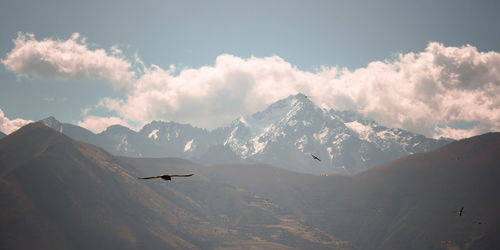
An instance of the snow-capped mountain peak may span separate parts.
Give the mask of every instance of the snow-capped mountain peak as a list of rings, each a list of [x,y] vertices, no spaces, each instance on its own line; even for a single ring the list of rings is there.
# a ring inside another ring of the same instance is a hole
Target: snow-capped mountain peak
[[[303,94],[297,94],[275,102],[263,111],[237,119],[230,125],[228,134],[224,143],[243,158],[266,162],[274,165],[285,166],[295,171],[312,173],[329,172],[357,172],[405,155],[407,154],[429,150],[446,143],[398,129],[392,129],[379,125],[373,121],[366,119],[360,114],[350,111],[323,110],[318,107]],[[310,162],[311,154],[319,155],[322,160],[321,162]],[[315,166],[319,164],[322,168]]]
[[[304,95],[300,93],[299,94],[290,96],[274,103],[264,110],[248,116],[241,117],[232,123],[232,125],[240,124],[248,128],[252,136],[256,136],[264,133],[272,129],[272,125],[280,123],[285,124],[290,123],[289,125],[294,125],[299,121],[293,120],[299,113],[304,115],[311,112],[320,112],[320,110]]]
[[[206,163],[245,161],[260,162],[300,172],[320,174],[327,173],[356,173],[406,155],[431,150],[446,144],[451,140],[436,140],[396,128],[387,128],[352,111],[324,110],[315,105],[308,97],[299,93],[275,102],[262,111],[236,119],[228,126],[218,128],[212,131],[174,122],[154,121],[146,125],[138,132],[119,125],[111,126],[105,131],[97,135],[87,132],[79,132],[81,138],[97,137],[88,142],[101,146],[114,154],[144,157],[182,157]],[[43,122],[63,133],[71,133],[77,130],[61,128],[69,128],[67,124],[61,125],[54,117],[49,117]],[[314,160],[311,155],[319,157],[321,161]]]
[[[47,126],[62,133],[63,131],[63,127],[61,123],[56,119],[52,116],[50,116],[40,121],[43,123]]]

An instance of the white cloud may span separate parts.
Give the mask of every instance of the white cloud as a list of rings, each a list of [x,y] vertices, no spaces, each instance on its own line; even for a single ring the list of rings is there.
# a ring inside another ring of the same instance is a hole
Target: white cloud
[[[0,131],[1,131],[6,134],[9,134],[15,131],[23,126],[32,122],[34,122],[30,120],[26,120],[19,118],[14,119],[12,120],[6,117],[2,109],[0,109]]]
[[[164,70],[157,66],[146,69],[144,74],[139,78],[130,91],[126,100],[114,100],[106,98],[100,102],[114,111],[118,111],[121,116],[132,120],[147,121],[157,119],[165,119],[183,122],[189,122],[202,127],[211,128],[227,124],[237,116],[258,111],[275,101],[295,93],[315,88],[314,83],[320,81],[325,81],[328,74],[317,74],[300,71],[278,56],[244,59],[230,55],[222,55],[217,58],[214,66],[207,66],[196,69],[185,69],[180,71],[178,75],[174,75],[172,66],[169,70]]]
[[[95,133],[99,133],[103,131],[108,127],[112,125],[120,125],[130,127],[127,123],[120,118],[116,117],[104,117],[92,116],[88,116],[82,121],[78,121],[78,126],[84,127],[85,128]]]
[[[171,70],[164,70],[157,66],[147,69],[130,91],[126,100],[115,100],[107,98],[103,101],[110,110],[116,110],[123,118],[140,121],[159,119],[189,122],[202,127],[212,128],[227,124],[238,115],[253,113],[262,109],[278,99],[300,92],[310,95],[317,104],[326,108],[355,110],[389,127],[398,127],[429,136],[437,137],[442,136],[458,137],[490,130],[500,131],[500,56],[497,52],[478,52],[476,48],[469,45],[461,47],[447,47],[438,43],[430,43],[424,52],[402,54],[390,61],[377,61],[354,71],[324,67],[318,72],[301,71],[278,56],[244,59],[230,55],[220,55],[213,66],[207,66],[196,69],[184,69],[177,75],[173,75]],[[429,127],[436,124],[449,124],[457,121],[477,121],[479,126],[466,130],[449,130],[444,129],[433,131]]]
[[[385,125],[399,127],[429,136],[441,136],[434,133],[428,128],[433,124],[447,124],[463,121],[470,122],[477,121],[479,126],[468,130],[480,133],[478,128],[496,131],[500,131],[500,63],[500,54],[496,52],[481,53],[474,47],[469,45],[461,47],[447,47],[438,43],[430,43],[424,52],[403,54],[391,62],[372,62],[367,67],[351,72],[344,72],[334,80],[335,87],[329,92],[330,96],[323,95],[321,102],[327,106],[336,108],[357,110],[364,114]],[[440,130],[440,132],[451,132],[451,130]]]
[[[458,139],[466,138],[474,136],[483,133],[488,130],[487,128],[483,128],[479,126],[477,126],[471,129],[459,129],[448,126],[446,126],[441,128],[439,127],[436,128],[438,137],[439,136],[447,138]]]
[[[312,100],[322,107],[343,110],[355,110],[386,126],[400,128],[434,137],[445,136],[457,138],[489,131],[500,131],[500,52],[480,52],[473,46],[447,47],[442,44],[431,42],[424,51],[398,55],[390,60],[370,62],[366,67],[351,71],[334,67],[324,67],[314,72],[302,71],[278,56],[241,58],[227,54],[218,56],[214,64],[198,68],[185,68],[177,71],[172,64],[167,70],[155,65],[148,67],[135,55],[132,64],[122,58],[118,47],[111,47],[109,56],[103,49],[91,50],[77,34],[66,41],[46,39],[38,42],[32,34],[20,34],[14,41],[15,47],[2,62],[10,69],[16,72],[44,77],[77,78],[108,78],[112,83],[131,82],[125,90],[126,99],[103,98],[96,106],[117,112],[119,117],[113,117],[114,121],[133,121],[141,124],[155,119],[188,122],[201,127],[210,128],[226,125],[238,116],[257,112],[281,98],[301,92],[311,96]],[[474,122],[475,127],[463,129],[446,126],[458,122]],[[90,127],[94,118],[87,118],[83,123]],[[438,129],[432,129],[437,124],[444,125]],[[94,130],[103,129],[97,125]]]
[[[18,37],[13,40],[15,46],[1,62],[9,69],[21,75],[31,75],[44,78],[82,79],[86,78],[95,79],[108,79],[119,88],[123,88],[132,82],[135,76],[134,72],[129,70],[131,63],[120,57],[121,51],[114,45],[110,50],[111,56],[104,49],[89,49],[84,38],[80,38],[79,33],[74,33],[70,39],[64,41],[46,38],[40,41],[36,40],[34,35],[30,33],[18,33]]]

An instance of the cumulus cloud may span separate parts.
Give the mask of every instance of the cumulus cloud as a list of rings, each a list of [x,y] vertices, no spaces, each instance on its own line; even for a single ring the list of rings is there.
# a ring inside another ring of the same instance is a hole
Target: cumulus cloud
[[[498,131],[500,127],[500,55],[496,52],[478,52],[475,47],[468,45],[460,47],[447,47],[442,44],[431,42],[423,52],[401,54],[391,60],[371,62],[366,67],[351,71],[334,67],[324,67],[316,72],[307,72],[299,69],[277,56],[244,59],[230,55],[220,55],[213,66],[207,66],[196,69],[183,69],[175,76],[171,70],[164,70],[157,66],[149,67],[138,79],[125,100],[103,99],[101,104],[111,110],[115,110],[124,118],[140,121],[159,119],[189,122],[202,127],[211,128],[227,124],[238,115],[248,114],[261,110],[271,103],[286,96],[300,92],[310,95],[314,101],[322,107],[344,110],[354,110],[389,127],[398,127],[429,136],[458,138],[491,130]],[[474,121],[479,123],[476,127],[467,130],[452,128],[431,129],[434,124],[447,124],[462,121]]]
[[[113,83],[119,88],[123,88],[132,82],[135,76],[134,72],[130,70],[131,63],[120,57],[121,51],[115,46],[111,47],[109,55],[104,49],[97,49],[93,50],[88,47],[86,43],[85,38],[81,38],[79,34],[75,33],[67,40],[56,40],[48,38],[38,41],[32,33],[18,33],[17,38],[13,40],[15,46],[1,62],[10,70],[22,75],[31,75],[44,78],[82,79],[86,78],[95,79],[107,79]]]
[[[468,131],[480,134],[480,131],[500,130],[500,101],[498,97],[500,93],[500,54],[496,52],[478,52],[476,48],[470,45],[459,47],[447,47],[438,43],[429,43],[425,51],[418,53],[401,54],[394,61],[378,62],[372,62],[367,67],[350,72],[345,71],[338,77],[333,80],[333,87],[329,93],[330,97],[324,95],[321,99],[321,103],[331,107],[356,110],[385,125],[399,127],[433,137],[445,136],[455,138],[460,138],[468,133],[464,130],[458,129],[439,129],[434,132],[430,130],[430,125],[437,124],[448,124],[456,122],[478,122],[477,126]]]
[[[125,121],[118,117],[113,116],[109,117],[87,116],[83,121],[78,121],[78,126],[84,127],[85,128],[95,133],[99,133],[103,131],[108,127],[112,125],[120,125],[129,127],[127,123]]]
[[[209,128],[227,124],[238,115],[246,114],[260,110],[270,103],[294,93],[307,81],[311,81],[315,78],[314,74],[299,71],[289,63],[276,56],[264,58],[257,58],[243,59],[229,55],[222,55],[217,58],[215,66],[207,66],[196,69],[186,69],[174,76],[171,69],[165,70],[157,66],[146,69],[144,74],[138,79],[129,93],[126,100],[114,100],[106,98],[101,101],[102,105],[119,112],[122,116],[132,120],[170,119],[182,122],[190,122],[196,125]]]
[[[2,109],[0,109],[0,131],[6,134],[9,134],[15,131],[23,126],[32,122],[34,122],[30,120],[26,120],[19,118],[17,118],[12,120],[6,117]]]
[[[77,34],[65,41],[46,39],[38,42],[32,34],[21,34],[14,41],[15,47],[2,62],[10,69],[16,72],[44,77],[77,78],[106,78],[113,82],[133,82],[123,89],[126,98],[121,99],[103,98],[96,106],[116,112],[119,117],[105,118],[87,117],[83,124],[94,131],[102,130],[103,126],[91,125],[115,122],[132,121],[140,124],[154,120],[171,120],[188,123],[209,129],[226,125],[239,116],[253,113],[261,110],[277,100],[299,92],[309,95],[314,102],[323,108],[331,108],[339,110],[354,110],[388,127],[397,127],[429,136],[460,138],[488,131],[500,131],[500,52],[480,52],[473,46],[450,47],[434,42],[429,43],[424,51],[400,54],[389,60],[371,62],[367,66],[352,71],[335,67],[323,67],[313,72],[301,70],[278,56],[242,58],[226,54],[218,56],[214,64],[198,68],[187,68],[176,71],[173,65],[165,69],[155,65],[148,66],[135,54],[132,63],[122,58],[122,51],[117,47],[110,48],[110,56],[103,50],[90,50],[84,41]],[[471,128],[456,128],[449,124],[472,122],[477,125]]]
[[[438,127],[436,128],[437,134],[441,137],[457,139],[467,138],[470,137],[480,134],[484,133],[485,131],[489,131],[489,129],[481,126],[477,126],[471,129],[460,129],[454,128],[450,126],[444,126],[442,127]]]

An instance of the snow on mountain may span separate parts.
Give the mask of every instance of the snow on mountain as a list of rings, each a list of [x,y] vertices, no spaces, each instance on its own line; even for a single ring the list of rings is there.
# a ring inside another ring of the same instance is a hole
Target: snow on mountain
[[[356,173],[409,154],[428,151],[447,144],[451,140],[435,140],[400,129],[384,127],[354,112],[346,111],[325,110],[318,107],[304,95],[299,93],[273,103],[263,111],[236,119],[226,127],[221,127],[211,131],[189,125],[172,122],[154,121],[146,125],[138,132],[119,125],[110,126],[107,130],[97,135],[84,137],[84,141],[101,146],[113,154],[138,157],[181,157],[204,163],[260,162],[299,172],[319,174],[328,173]],[[73,125],[59,123],[54,117],[43,120],[45,124],[71,136],[76,130],[67,128]],[[312,154],[319,157],[321,161],[313,160]],[[80,137],[86,133],[81,131],[75,134]]]
[[[53,128],[53,129],[62,133],[63,131],[63,125],[57,120],[52,116],[51,116],[47,118],[40,121],[43,123],[47,126]]]
[[[213,138],[208,130],[192,126],[188,124],[181,124],[174,122],[153,121],[142,128],[138,133],[139,137],[145,142],[142,143],[148,147],[148,157],[163,157],[167,156],[172,157],[193,158],[205,152],[210,145],[215,143]]]
[[[159,129],[154,129],[150,134],[149,132],[148,138],[156,140],[158,137],[157,132],[158,134]]]
[[[398,158],[405,155],[430,150],[443,145],[449,141],[439,141],[398,129],[392,129],[381,126],[372,121],[364,119],[361,115],[352,112],[325,110],[318,107],[302,94],[297,94],[272,104],[265,110],[249,116],[242,117],[233,122],[227,130],[231,131],[224,143],[243,158],[259,161],[300,172],[313,173],[335,173],[342,172],[355,173]],[[322,162],[312,160],[311,154],[317,155]]]

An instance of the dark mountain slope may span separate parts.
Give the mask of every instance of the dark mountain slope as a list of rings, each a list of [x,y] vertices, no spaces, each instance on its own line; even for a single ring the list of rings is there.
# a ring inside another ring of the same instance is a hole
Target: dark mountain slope
[[[179,182],[174,184],[163,182],[146,182],[150,187],[161,195],[167,197],[171,197],[175,194],[182,194],[189,202],[180,199],[173,201],[190,213],[198,215],[198,219],[209,225],[216,234],[223,236],[223,240],[213,246],[232,249],[255,247],[259,249],[285,249],[290,247],[302,249],[306,248],[321,249],[350,249],[350,243],[337,238],[332,235],[319,230],[313,225],[307,225],[286,205],[293,207],[297,203],[285,196],[275,202],[274,197],[288,192],[288,188],[282,185],[298,176],[315,177],[262,165],[228,165],[206,166],[197,164],[178,158],[137,158],[119,157],[120,164],[130,172],[138,176],[152,176],[163,172],[180,173],[195,173],[195,182]],[[276,191],[273,178],[274,173],[281,174],[284,182],[279,183]],[[235,236],[230,241],[226,238],[231,235]],[[252,179],[256,176],[263,177],[264,175],[269,177]],[[205,237],[214,237],[212,234]]]
[[[408,156],[352,177],[342,185],[338,183],[315,185],[311,188],[308,203],[312,205],[308,211],[308,221],[331,233],[347,239],[363,249],[439,249],[443,247],[442,240],[448,248],[452,246],[464,249],[494,249],[500,247],[500,239],[494,235],[499,232],[500,224],[500,202],[497,192],[500,188],[500,166],[498,162],[500,151],[500,133],[491,133],[455,142],[435,151]],[[464,207],[464,213],[461,217],[455,212]]]
[[[325,176],[302,174],[263,165],[225,165],[203,166],[177,158],[166,159],[113,157],[97,147],[75,141],[39,123],[33,123],[11,134],[0,141],[0,249],[96,249],[218,248],[223,249],[245,248],[280,249],[292,248],[333,249],[498,249],[500,245],[498,234],[500,230],[500,200],[496,194],[500,187],[500,171],[498,163],[500,152],[500,133],[491,133],[451,143],[435,151],[411,155],[356,175],[348,176]],[[137,178],[165,173],[181,174],[194,173],[192,177],[174,179],[170,182],[159,180],[138,180]],[[456,213],[462,206],[464,210],[462,217]]]
[[[435,151],[411,155],[353,176],[322,176],[301,174],[261,165],[219,165],[198,170],[208,176],[211,180],[238,186],[258,196],[267,198],[280,208],[280,213],[286,214],[307,225],[313,226],[326,233],[351,242],[355,248],[366,249],[440,249],[445,248],[470,249],[497,249],[500,245],[500,240],[497,236],[500,231],[500,200],[496,193],[500,188],[500,166],[498,162],[500,151],[500,133],[490,133],[455,142]],[[463,215],[459,216],[457,211],[464,207]]]
[[[62,248],[67,249],[127,249],[167,247],[190,248],[195,246],[181,237],[174,225],[179,223],[176,217],[168,210],[160,215],[158,206],[169,207],[169,202],[157,195],[145,186],[137,185],[136,179],[117,165],[113,157],[100,149],[84,143],[73,141],[66,136],[47,127],[40,123],[33,123],[17,131],[0,141],[0,154],[1,216],[0,249],[19,249],[23,248],[40,249]]]
[[[66,136],[40,123],[33,123],[4,138],[0,143],[0,249],[197,249],[232,248],[291,249],[296,248],[339,249],[350,245],[316,229],[303,224],[277,206],[237,186],[212,179],[204,170],[209,168],[179,159],[150,159],[116,158],[97,147],[70,139]],[[174,178],[171,182],[160,180],[141,180],[136,178],[165,173],[196,173],[190,178]]]

